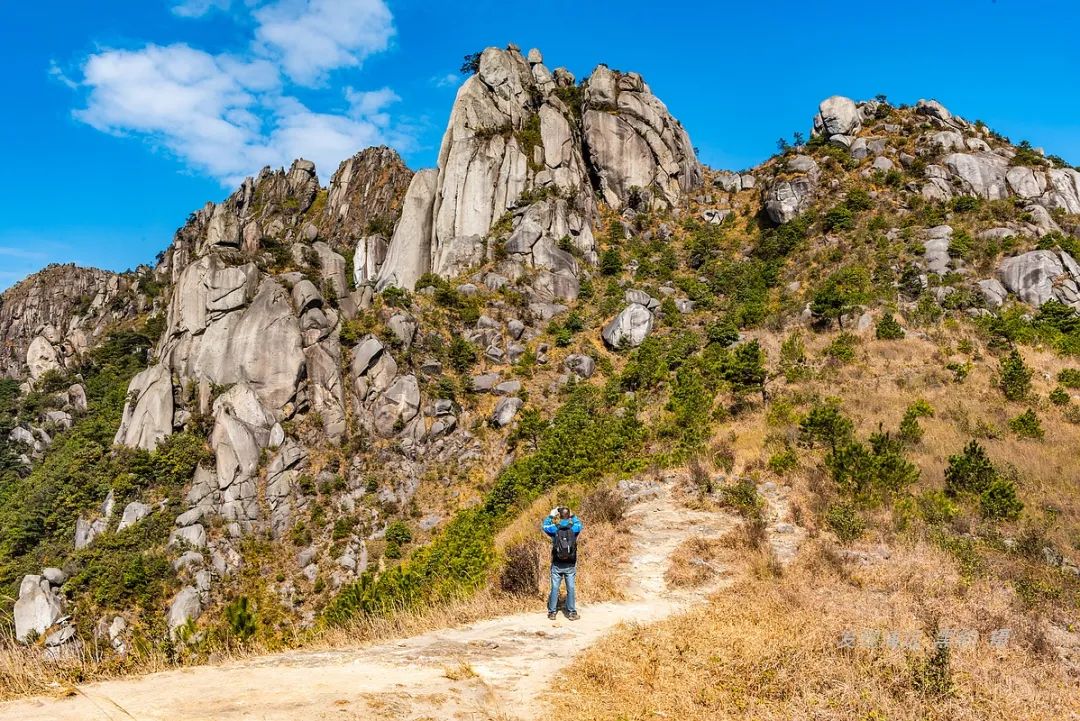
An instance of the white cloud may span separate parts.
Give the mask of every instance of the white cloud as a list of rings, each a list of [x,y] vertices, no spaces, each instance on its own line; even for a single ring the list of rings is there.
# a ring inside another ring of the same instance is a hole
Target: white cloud
[[[434,86],[442,88],[457,86],[461,81],[459,73],[448,73],[444,75],[432,77],[430,81]]]
[[[300,156],[314,161],[324,181],[342,159],[369,145],[385,143],[401,148],[410,146],[407,128],[395,125],[386,108],[400,99],[389,87],[363,92],[346,87],[343,98],[348,110],[340,115],[311,109],[289,93],[289,79],[312,84],[333,68],[358,65],[369,54],[384,48],[393,32],[392,19],[382,0],[362,0],[350,3],[280,1],[256,10],[256,37],[246,55],[214,55],[186,44],[148,45],[136,50],[107,49],[87,57],[78,86],[86,90],[86,106],[74,112],[76,118],[101,131],[120,136],[136,135],[168,150],[197,171],[208,174],[229,188],[266,165],[281,166]],[[206,5],[222,5],[222,0],[189,0],[174,7],[192,13]],[[68,79],[54,63],[49,72],[63,82]],[[290,41],[284,27],[293,29],[295,36]]]
[[[55,60],[50,60],[48,71],[49,75],[66,86],[70,89],[74,89],[78,88],[78,83],[70,79],[60,67]]]
[[[358,66],[371,54],[385,50],[395,32],[391,12],[382,0],[279,0],[255,10],[254,17],[257,23],[255,38],[261,52],[279,59],[284,72],[296,83],[311,86],[323,82],[326,72],[338,68]]]
[[[189,18],[196,18],[201,17],[214,10],[227,10],[231,4],[229,0],[182,0],[171,7],[171,11],[177,16]]]

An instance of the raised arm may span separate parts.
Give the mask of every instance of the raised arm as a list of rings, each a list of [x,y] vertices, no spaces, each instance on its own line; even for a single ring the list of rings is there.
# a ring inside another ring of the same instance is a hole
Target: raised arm
[[[542,524],[542,529],[545,534],[551,537],[555,536],[557,532],[557,528],[552,517],[550,516],[546,516]]]
[[[581,520],[575,515],[572,519],[572,525],[571,527],[575,535],[579,534],[583,528]]]

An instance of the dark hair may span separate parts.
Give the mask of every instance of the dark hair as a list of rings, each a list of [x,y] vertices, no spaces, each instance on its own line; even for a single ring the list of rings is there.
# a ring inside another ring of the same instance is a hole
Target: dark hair
[[[567,519],[571,517],[571,513],[569,508],[564,506],[560,506],[558,510],[559,510],[559,514],[561,519]]]

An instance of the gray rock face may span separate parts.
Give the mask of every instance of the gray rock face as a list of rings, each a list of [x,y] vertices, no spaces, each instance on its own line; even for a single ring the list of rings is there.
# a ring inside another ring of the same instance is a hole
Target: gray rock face
[[[165,364],[158,364],[144,370],[133,378],[128,389],[129,399],[125,404],[122,420],[113,443],[151,450],[163,439],[172,433],[174,416],[174,399],[171,373]]]
[[[636,74],[617,74],[604,67],[597,68],[589,82],[582,108],[569,108],[558,90],[574,83],[567,72],[550,73],[541,62],[529,62],[513,47],[506,50],[487,48],[480,57],[479,69],[459,90],[440,149],[437,171],[424,171],[413,178],[400,221],[375,285],[379,289],[394,285],[410,289],[425,271],[451,277],[493,256],[496,245],[505,241],[506,257],[496,273],[508,283],[529,275],[533,293],[542,301],[576,298],[581,280],[578,260],[559,244],[565,238],[589,264],[597,261],[592,226],[597,216],[593,190],[598,190],[608,203],[620,208],[629,201],[672,205],[701,182],[702,171],[684,130]],[[499,220],[509,224],[509,237],[486,238]],[[521,202],[529,194],[542,195],[541,199]]]
[[[654,96],[640,75],[633,73],[621,74],[602,65],[596,68],[586,83],[584,131],[589,160],[600,183],[599,191],[609,205],[617,209],[629,201],[631,188],[647,189],[656,188],[663,204],[675,206],[684,195],[702,184],[702,171],[685,130],[670,114],[664,104]]]
[[[375,408],[374,426],[378,433],[386,438],[392,436],[399,430],[398,426],[403,426],[413,420],[418,414],[420,403],[420,394],[417,379],[412,374],[396,378],[382,395]]]
[[[195,549],[204,549],[207,545],[207,540],[205,528],[200,524],[194,524],[194,525],[176,529],[170,534],[169,541],[170,545],[185,544]]]
[[[353,262],[353,276],[355,285],[359,287],[366,284],[375,282],[386,257],[389,245],[389,241],[380,234],[362,236],[357,242]]]
[[[823,135],[828,139],[834,136],[855,136],[861,128],[861,119],[855,103],[851,99],[840,96],[831,96],[820,103],[818,112],[813,121],[813,133]]]
[[[306,499],[300,498],[293,484],[307,459],[307,451],[291,440],[287,440],[270,462],[267,469],[266,496],[270,519],[271,536],[279,539],[293,525],[295,513],[306,507]]]
[[[412,174],[395,151],[385,146],[364,149],[343,162],[331,178],[326,203],[324,229],[334,237],[357,238],[366,233],[371,225],[377,223],[386,224],[398,215]]]
[[[565,368],[581,378],[586,379],[590,378],[593,374],[595,370],[595,361],[589,356],[581,354],[570,354],[564,361]]]
[[[38,335],[30,344],[26,356],[26,361],[31,379],[36,382],[49,371],[61,369],[61,364],[56,349],[45,337]]]
[[[951,227],[943,225],[929,229],[926,234],[927,238],[924,242],[924,255],[927,267],[930,272],[940,275],[944,275],[949,272],[951,259],[949,253],[950,244],[953,231]]]
[[[522,399],[515,397],[504,397],[497,404],[489,421],[496,427],[504,427],[510,424],[523,404]]]
[[[121,519],[117,527],[117,532],[124,530],[126,528],[134,525],[151,513],[151,506],[140,502],[131,502],[125,508],[122,514]]]
[[[134,317],[138,312],[138,294],[134,290],[142,276],[141,272],[121,275],[101,270],[65,265],[52,264],[0,293],[0,377],[23,378],[29,373],[33,380],[51,368],[68,366],[118,320]]]
[[[952,173],[956,182],[964,193],[978,196],[989,200],[1008,198],[1009,190],[1006,175],[1009,161],[996,153],[982,153],[954,153],[946,156],[941,163]]]
[[[402,214],[387,250],[385,258],[376,279],[376,289],[381,290],[391,286],[412,290],[420,276],[430,271],[431,255],[432,214],[438,187],[439,173],[434,168],[420,171],[413,176],[403,202]]]
[[[816,183],[806,176],[786,180],[782,180],[773,184],[768,191],[766,201],[766,211],[772,221],[780,224],[786,223],[792,220],[808,207],[811,202]]]
[[[24,643],[30,633],[42,634],[60,619],[64,611],[63,599],[52,590],[50,583],[46,578],[38,575],[26,575],[20,583],[19,595],[14,607],[14,619],[16,640]]]
[[[1008,294],[1008,290],[996,279],[985,279],[977,282],[977,285],[987,305],[993,308],[998,308],[1003,304]]]
[[[185,586],[174,598],[171,602],[167,618],[167,624],[171,635],[174,639],[179,629],[187,624],[189,620],[197,620],[203,609],[199,591],[194,586]]]
[[[1080,268],[1068,253],[1045,250],[1036,250],[1003,260],[997,270],[997,276],[1003,286],[1024,302],[1037,307],[1050,300],[1055,299],[1080,311]]]
[[[602,331],[602,338],[607,346],[614,349],[639,346],[651,332],[653,323],[653,314],[644,306],[637,303],[631,303],[604,327]]]

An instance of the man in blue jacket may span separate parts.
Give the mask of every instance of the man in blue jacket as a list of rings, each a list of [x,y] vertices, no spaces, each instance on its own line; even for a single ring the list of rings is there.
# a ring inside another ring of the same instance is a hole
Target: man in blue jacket
[[[554,621],[557,617],[557,605],[561,584],[565,580],[567,593],[565,607],[567,617],[571,620],[579,619],[575,602],[575,583],[577,552],[577,537],[582,529],[582,523],[566,506],[560,506],[552,511],[542,524],[542,529],[552,540],[552,560],[550,573],[551,587],[548,602],[548,618]]]

